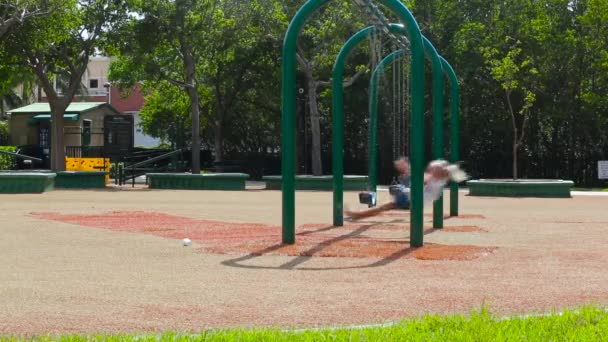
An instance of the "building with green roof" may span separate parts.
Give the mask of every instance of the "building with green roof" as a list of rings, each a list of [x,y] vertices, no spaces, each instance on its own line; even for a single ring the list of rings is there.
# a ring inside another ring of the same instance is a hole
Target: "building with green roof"
[[[127,116],[131,115],[120,113],[116,108],[105,102],[73,102],[68,107],[64,115],[64,138],[66,149],[78,150],[85,146],[93,148],[97,147],[102,148],[106,139],[104,136],[106,117]],[[51,122],[51,112],[49,103],[35,103],[9,111],[10,141],[12,145],[19,146],[38,153],[34,153],[44,158],[50,155]]]

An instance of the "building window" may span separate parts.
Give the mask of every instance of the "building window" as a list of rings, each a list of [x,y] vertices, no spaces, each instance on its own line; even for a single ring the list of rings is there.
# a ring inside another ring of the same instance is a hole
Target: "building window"
[[[90,79],[89,82],[89,88],[92,89],[98,89],[99,87],[99,80],[97,79]]]

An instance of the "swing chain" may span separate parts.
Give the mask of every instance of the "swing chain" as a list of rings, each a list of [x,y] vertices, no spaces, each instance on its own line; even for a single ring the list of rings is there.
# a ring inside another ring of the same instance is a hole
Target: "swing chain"
[[[390,21],[377,5],[370,0],[353,0],[363,11],[368,17],[373,24],[381,28],[384,33],[389,36],[391,40],[397,44],[401,49],[409,50],[410,45],[409,41],[406,37],[402,36],[398,36],[392,33],[389,27]]]

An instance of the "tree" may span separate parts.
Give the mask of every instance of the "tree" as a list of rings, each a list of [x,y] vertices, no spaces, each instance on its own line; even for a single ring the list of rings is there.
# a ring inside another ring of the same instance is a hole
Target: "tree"
[[[322,8],[317,15],[309,19],[299,36],[296,54],[296,59],[303,79],[301,83],[306,99],[306,107],[309,112],[312,146],[311,150],[312,170],[313,175],[321,175],[323,171],[322,160],[321,123],[323,119],[329,116],[329,106],[323,106],[320,98],[322,93],[331,87],[331,72],[335,58],[346,39],[363,27],[368,19],[358,17],[358,8],[349,0],[330,3],[328,6]],[[300,8],[302,2],[284,1],[272,1],[273,5],[268,5],[268,16],[267,29],[276,42],[282,42],[288,25],[296,10]],[[366,74],[369,70],[365,65],[355,65],[356,70],[351,77],[344,82],[344,88],[351,87],[361,76]]]
[[[141,122],[141,126],[145,134],[161,139],[161,141],[170,143],[172,145],[181,148],[183,143],[191,138],[189,132],[191,132],[189,123],[190,113],[190,101],[188,95],[180,88],[166,81],[162,82],[145,82],[142,91],[147,94],[145,103],[140,114]]]
[[[47,15],[50,11],[48,7],[47,1],[17,0],[5,0],[6,2],[0,4],[0,39],[11,29],[23,23],[27,19],[31,17]]]
[[[6,45],[11,54],[32,70],[40,87],[44,90],[51,109],[51,168],[55,171],[65,170],[65,152],[63,115],[79,89],[82,77],[92,56],[107,43],[107,39],[112,31],[112,24],[116,23],[127,14],[121,2],[116,0],[48,0],[48,4],[56,10],[43,17],[31,18],[22,25],[19,30],[12,31],[6,38]],[[63,89],[57,89],[53,84],[57,82],[66,84]]]
[[[9,139],[9,135],[10,135],[8,122],[5,120],[0,120],[0,146],[7,144],[7,143]]]
[[[179,3],[163,0],[152,2],[132,2],[132,9],[140,15],[131,19],[130,28],[125,28],[124,41],[116,51],[119,58],[111,67],[111,77],[122,87],[128,87],[141,80],[149,87],[167,82],[186,90],[185,84],[192,83],[196,92],[189,92],[191,110],[199,110],[201,131],[213,144],[215,162],[221,162],[224,157],[226,136],[236,140],[240,138],[225,131],[248,124],[242,119],[249,116],[239,110],[274,106],[271,103],[278,101],[276,81],[269,77],[278,77],[278,62],[280,48],[267,38],[262,29],[268,15],[258,1],[244,2],[199,0]],[[148,123],[167,132],[167,110],[147,111]],[[175,98],[173,89],[162,85],[155,96]],[[186,67],[183,50],[184,45],[190,52],[192,65]],[[183,27],[173,23],[185,20]],[[178,6],[182,6],[179,15],[182,19],[177,18]],[[186,75],[193,77],[192,82],[186,80]],[[259,100],[270,96],[270,101]],[[260,119],[266,115],[258,113]],[[199,137],[193,131],[192,137]],[[193,141],[193,146],[201,145]],[[175,63],[176,57],[181,63]],[[193,119],[191,126],[196,126]],[[180,111],[173,113],[179,116]]]
[[[512,49],[503,57],[497,56],[498,52],[496,49],[486,49],[484,54],[488,60],[487,64],[492,76],[500,85],[504,92],[507,109],[510,116],[513,130],[512,147],[512,155],[513,159],[512,164],[513,180],[518,178],[518,169],[517,165],[518,155],[518,151],[524,141],[525,134],[529,119],[530,110],[533,106],[536,100],[536,95],[531,89],[530,81],[532,77],[538,74],[538,70],[533,66],[530,58],[521,56],[522,50],[518,45],[522,42],[517,41]],[[518,104],[515,104],[514,95],[518,95]],[[509,36],[507,40],[512,40]]]
[[[213,28],[216,17],[221,15],[218,2],[207,0],[162,0],[146,1],[132,0],[128,2],[130,11],[137,13],[121,30],[123,34],[119,46],[110,50],[120,58],[112,65],[110,77],[118,82],[120,87],[128,87],[139,81],[161,82],[165,81],[183,89],[188,96],[191,121],[192,173],[200,173],[200,109],[201,76],[198,69],[204,55],[203,51],[210,42],[207,31]]]
[[[29,104],[35,99],[35,88],[36,80],[30,70],[20,65],[9,64],[7,65],[0,65],[0,120],[4,118],[7,109],[15,108]]]
[[[47,15],[51,10],[46,1],[16,0],[5,0],[0,6],[0,50],[0,119],[4,118],[6,108],[13,108],[27,104],[35,83],[32,73],[15,58],[6,54],[3,42],[3,38],[11,29],[16,29],[30,17],[34,17]]]

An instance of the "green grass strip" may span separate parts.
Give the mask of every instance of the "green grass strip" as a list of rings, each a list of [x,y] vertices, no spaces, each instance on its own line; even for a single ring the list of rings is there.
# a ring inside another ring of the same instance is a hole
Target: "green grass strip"
[[[467,316],[460,315],[446,316],[432,315],[402,321],[393,325],[372,327],[305,330],[249,329],[211,330],[196,334],[166,333],[162,335],[108,335],[86,336],[42,337],[32,339],[0,338],[2,342],[38,341],[85,342],[96,341],[100,342],[129,341],[147,342],[168,341],[297,341],[415,341],[578,341],[608,341],[608,311],[597,307],[586,307],[579,310],[539,316],[529,316],[506,318],[495,317],[485,309]]]

